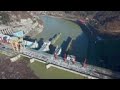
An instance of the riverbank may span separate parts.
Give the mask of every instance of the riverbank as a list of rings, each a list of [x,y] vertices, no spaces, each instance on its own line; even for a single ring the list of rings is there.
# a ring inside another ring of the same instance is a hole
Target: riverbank
[[[71,18],[60,16],[47,15],[39,15],[42,16],[48,16],[54,18],[58,18],[71,21],[75,21],[79,19],[77,17],[75,18]]]

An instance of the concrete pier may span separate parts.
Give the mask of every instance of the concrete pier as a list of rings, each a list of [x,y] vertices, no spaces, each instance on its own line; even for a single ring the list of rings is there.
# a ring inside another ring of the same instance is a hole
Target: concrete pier
[[[47,66],[46,64],[46,69],[49,69],[52,65],[53,64],[48,64]]]
[[[52,64],[49,64],[45,66],[47,67],[45,68],[50,69],[48,68],[53,67],[66,71],[76,74],[86,77],[89,79],[99,79],[95,77],[94,77],[84,74],[80,73],[67,69],[66,69],[62,67],[57,66]]]
[[[36,60],[33,58],[31,60],[30,58],[30,63],[32,63]]]

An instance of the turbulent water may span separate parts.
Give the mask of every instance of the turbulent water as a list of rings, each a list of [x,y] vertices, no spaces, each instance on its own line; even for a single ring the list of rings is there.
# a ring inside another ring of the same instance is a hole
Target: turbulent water
[[[41,16],[40,18],[43,20],[44,24],[44,29],[40,34],[36,36],[36,39],[39,41],[44,41],[48,40],[54,36],[54,35],[58,33],[62,33],[62,34],[59,39],[58,39],[54,45],[54,46],[58,46],[57,45],[62,47],[63,51],[65,50],[67,46],[70,39],[74,39],[73,40],[71,47],[71,50],[70,48],[69,53],[74,55],[77,56],[79,62],[80,61],[82,60],[86,57],[88,44],[88,39],[86,35],[83,32],[79,25],[78,25],[73,22],[66,20],[58,18],[51,17],[47,16]]]

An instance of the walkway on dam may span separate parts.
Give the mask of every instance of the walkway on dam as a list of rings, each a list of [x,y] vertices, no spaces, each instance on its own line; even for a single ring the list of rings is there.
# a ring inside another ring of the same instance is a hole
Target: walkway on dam
[[[67,61],[65,62],[62,57],[58,57],[58,59],[56,59],[55,60],[54,55],[43,52],[40,52],[32,49],[26,48],[25,48],[19,53],[15,52],[11,49],[7,48],[2,48],[4,47],[0,45],[0,52],[9,56],[13,57],[12,55],[14,55],[14,56],[20,54],[24,56],[26,56],[32,59],[33,58],[37,59],[38,60],[46,62],[46,63],[55,65],[61,67],[74,71],[76,71],[76,72],[84,74],[90,76],[97,78],[105,79],[112,78],[112,77],[119,78],[120,76],[120,74],[118,73],[114,73],[109,70],[108,70],[101,68],[90,65],[87,65],[87,66],[85,69],[80,62],[76,62],[74,65],[71,61]]]
[[[71,70],[84,74],[92,76],[97,78],[101,78],[106,79],[111,78],[111,77],[104,74],[100,74],[100,72],[98,75],[97,71],[100,70],[100,71],[105,73],[112,74],[110,72],[106,72],[103,68],[103,70],[98,69],[97,67],[95,68],[94,66],[88,65],[87,68],[84,68],[80,62],[77,62],[74,64],[71,62],[70,61],[64,62],[63,58],[59,57],[57,58],[59,59],[55,59],[54,56],[54,55],[49,54],[42,52],[38,52],[34,50],[28,49],[27,48],[23,50],[21,54],[29,56],[29,58],[34,58],[48,63],[49,64],[57,65],[58,66]]]

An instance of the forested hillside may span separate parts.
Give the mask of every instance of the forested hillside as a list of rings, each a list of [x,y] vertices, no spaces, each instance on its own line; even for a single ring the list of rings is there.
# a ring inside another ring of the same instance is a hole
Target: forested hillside
[[[120,33],[120,11],[65,11],[66,14],[76,15],[77,16],[85,19],[86,17],[89,18],[90,22],[96,29],[100,31],[100,33],[104,33],[114,35],[119,35]]]

